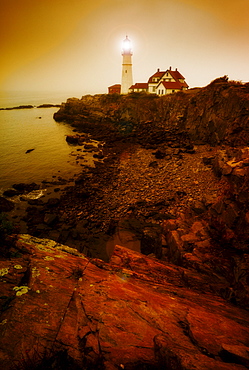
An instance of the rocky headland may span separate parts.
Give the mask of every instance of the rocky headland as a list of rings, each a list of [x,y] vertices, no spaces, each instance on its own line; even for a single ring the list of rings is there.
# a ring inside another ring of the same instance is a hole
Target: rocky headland
[[[249,85],[230,81],[225,77],[216,80],[206,87],[162,97],[143,94],[85,96],[81,99],[69,98],[54,116],[55,120],[69,122],[75,129],[75,134],[66,140],[77,148],[76,162],[82,162],[82,150],[91,150],[96,159],[95,167],[82,167],[82,173],[74,178],[69,187],[62,179],[54,179],[54,190],[63,185],[63,191],[53,191],[51,197],[29,200],[23,214],[17,219],[10,192],[0,199],[1,210],[8,214],[14,226],[27,234],[7,236],[7,228],[2,221],[1,231],[4,238],[1,247],[1,310],[0,327],[3,339],[0,349],[0,362],[5,369],[19,368],[84,369],[243,369],[249,367],[249,323],[248,316],[249,290],[248,259],[249,243]],[[24,195],[40,186],[36,184],[15,184],[13,191]],[[99,140],[99,145],[92,145],[91,139]]]

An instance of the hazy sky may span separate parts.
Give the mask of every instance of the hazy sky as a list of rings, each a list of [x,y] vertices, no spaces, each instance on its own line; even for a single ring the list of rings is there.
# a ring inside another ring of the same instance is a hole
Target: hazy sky
[[[185,77],[190,87],[205,86],[212,80],[226,74],[233,80],[249,81],[249,0],[69,0],[0,0],[0,51],[0,90],[25,90],[82,91],[82,94],[107,93],[107,87],[115,83],[120,83],[122,58],[121,53],[122,40],[128,35],[133,45],[133,74],[134,82],[147,82],[148,78],[159,68],[164,71],[171,66],[178,69]]]

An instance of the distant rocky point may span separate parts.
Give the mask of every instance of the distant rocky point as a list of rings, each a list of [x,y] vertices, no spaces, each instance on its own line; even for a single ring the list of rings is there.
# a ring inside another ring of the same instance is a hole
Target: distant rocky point
[[[35,107],[32,105],[19,105],[21,106],[10,107],[4,108],[0,108],[0,110],[7,110],[22,109],[30,109]]]
[[[48,108],[55,107],[59,107],[62,105],[58,104],[43,104],[36,107],[39,108]]]
[[[10,110],[23,109],[40,108],[45,108],[58,107],[62,106],[59,104],[44,104],[37,106],[38,107],[31,105],[22,105],[13,107],[1,108],[0,109],[1,110]]]

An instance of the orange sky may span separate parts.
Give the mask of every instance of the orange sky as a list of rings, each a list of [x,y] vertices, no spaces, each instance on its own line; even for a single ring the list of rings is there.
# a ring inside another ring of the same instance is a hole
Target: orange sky
[[[82,94],[93,93],[105,93],[109,84],[120,83],[121,73],[121,43],[127,33],[133,44],[133,70],[134,82],[146,82],[149,76],[155,72],[157,68],[164,70],[170,67],[177,68],[185,77],[190,87],[207,85],[212,79],[227,74],[230,79],[249,81],[249,49],[248,45],[249,31],[249,0],[109,0],[1,0],[0,45],[0,90],[25,90],[82,91]]]

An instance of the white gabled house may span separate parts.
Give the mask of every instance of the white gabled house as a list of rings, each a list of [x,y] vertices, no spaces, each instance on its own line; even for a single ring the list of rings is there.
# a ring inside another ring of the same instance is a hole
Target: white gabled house
[[[148,92],[156,94],[160,96],[173,93],[178,91],[187,90],[188,86],[185,80],[185,79],[177,69],[173,71],[170,66],[170,69],[166,71],[161,71],[158,69],[156,73],[149,78],[148,83]]]
[[[148,81],[148,93],[155,94],[156,94],[156,88],[160,82],[163,76],[166,72],[160,71],[160,69],[158,69],[156,73],[151,76]]]

